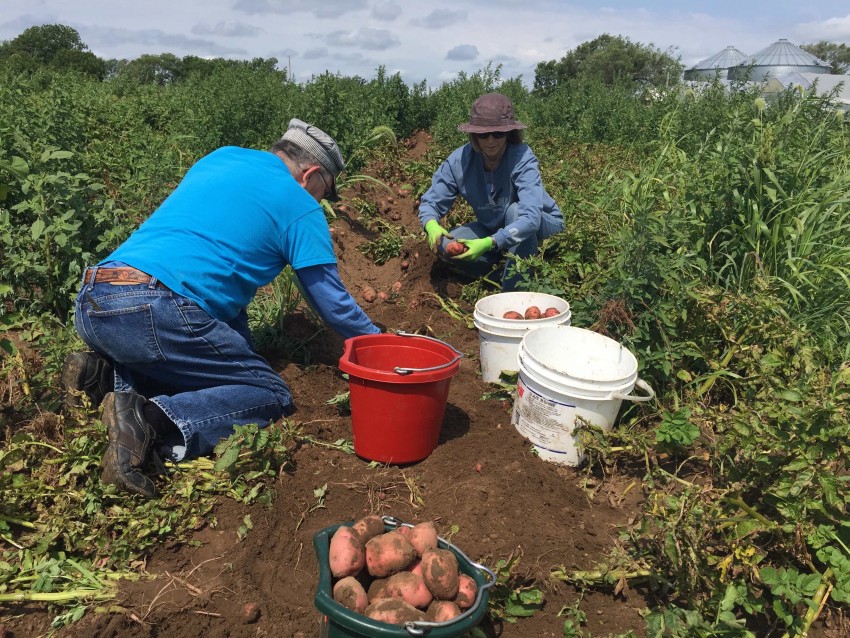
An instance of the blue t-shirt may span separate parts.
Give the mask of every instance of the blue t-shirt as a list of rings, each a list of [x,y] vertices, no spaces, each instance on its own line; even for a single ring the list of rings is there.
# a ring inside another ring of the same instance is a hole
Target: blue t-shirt
[[[298,184],[283,161],[271,152],[224,146],[200,159],[187,173],[178,186],[152,215],[102,263],[114,261],[123,262],[155,277],[174,292],[194,300],[212,316],[223,321],[230,321],[250,302],[258,288],[270,283],[288,264],[296,271],[312,272],[318,265],[325,276],[309,278],[316,286],[309,296],[314,300],[333,298],[337,307],[329,315],[333,327],[346,336],[379,331],[347,292],[338,277],[335,254],[324,212],[314,198]]]
[[[448,213],[458,195],[462,196],[474,210],[477,220],[493,232],[492,236],[500,250],[523,241],[539,231],[541,216],[546,215],[561,221],[564,217],[557,204],[543,187],[538,161],[528,144],[508,144],[497,168],[491,172],[484,171],[483,155],[475,151],[470,143],[454,150],[435,172],[431,186],[421,198],[419,218],[423,227],[431,219],[438,220]],[[512,203],[518,203],[519,211],[516,222],[504,228],[505,211]]]

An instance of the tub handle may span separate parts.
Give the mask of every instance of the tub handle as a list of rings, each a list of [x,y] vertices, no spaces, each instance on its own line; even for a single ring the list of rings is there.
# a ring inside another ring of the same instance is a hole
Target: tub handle
[[[452,366],[465,355],[449,344],[441,340],[425,335],[420,335],[398,331],[394,334],[405,337],[415,337],[428,340],[433,341],[445,346],[454,352],[457,356],[447,363],[432,367],[426,368],[409,368],[395,367],[393,371],[400,375],[406,375],[418,372],[430,372],[446,368]]]
[[[624,394],[616,392],[612,394],[610,398],[626,400],[637,402],[644,402],[652,400],[655,396],[655,392],[647,382],[642,379],[638,378],[635,383],[635,388],[639,388],[648,394],[644,396],[629,394]]]
[[[438,541],[444,544],[474,568],[484,572],[489,576],[490,581],[482,585],[478,589],[474,603],[460,615],[449,621],[441,622],[417,621],[409,622],[404,625],[405,629],[409,635],[415,638],[425,637],[431,629],[444,627],[454,624],[458,621],[471,615],[478,609],[482,601],[483,593],[494,586],[497,581],[497,576],[492,570],[482,564],[473,561],[459,548],[441,537],[438,537]],[[412,527],[412,525],[405,523],[393,516],[382,516],[383,523],[397,527],[404,526]]]

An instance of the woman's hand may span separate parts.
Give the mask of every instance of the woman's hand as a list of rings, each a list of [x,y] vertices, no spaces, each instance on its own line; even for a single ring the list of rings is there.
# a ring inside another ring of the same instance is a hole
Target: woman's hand
[[[448,230],[447,230],[440,225],[438,221],[434,220],[430,220],[425,224],[424,229],[427,235],[429,247],[433,250],[441,236],[444,236],[450,239],[453,239]]]
[[[458,241],[467,246],[467,251],[460,255],[453,258],[455,259],[472,261],[477,259],[482,255],[492,250],[496,247],[495,241],[490,237],[486,237],[479,239],[459,239]]]

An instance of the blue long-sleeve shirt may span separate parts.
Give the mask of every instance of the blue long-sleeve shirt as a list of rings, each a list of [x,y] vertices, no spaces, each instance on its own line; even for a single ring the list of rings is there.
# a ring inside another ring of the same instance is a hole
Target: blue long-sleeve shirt
[[[431,186],[421,199],[418,217],[423,227],[430,220],[439,220],[448,213],[457,197],[462,196],[474,210],[477,220],[493,232],[492,236],[499,250],[518,244],[535,234],[539,230],[541,216],[548,215],[563,220],[562,212],[554,200],[543,187],[537,158],[527,144],[507,144],[504,154],[496,170],[489,172],[484,170],[483,155],[475,151],[471,144],[467,144],[452,152],[434,173]],[[515,222],[505,227],[505,211],[512,203],[519,203],[519,213]]]
[[[318,313],[324,322],[346,339],[358,335],[379,333],[380,329],[374,325],[365,313],[356,303],[341,282],[336,264],[323,264],[295,270],[296,274],[309,303]]]

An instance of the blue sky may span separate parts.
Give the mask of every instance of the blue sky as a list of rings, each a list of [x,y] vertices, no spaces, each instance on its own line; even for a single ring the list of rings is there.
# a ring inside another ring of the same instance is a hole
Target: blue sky
[[[573,48],[604,33],[626,37],[635,42],[651,44],[680,58],[689,67],[731,45],[750,55],[784,37],[797,45],[822,40],[850,44],[850,3],[830,0],[804,1],[659,0],[639,2],[621,0],[572,2],[550,0],[432,0],[428,2],[399,0],[167,0],[0,0],[0,40],[12,39],[29,26],[58,22],[75,28],[92,51],[100,57],[131,59],[150,52],[242,59],[275,57],[300,82],[325,71],[371,78],[380,64],[391,73],[399,72],[408,84],[425,80],[433,88],[462,72],[472,73],[490,63],[502,66],[502,77],[521,77],[529,85],[533,80],[537,63],[560,58]]]

